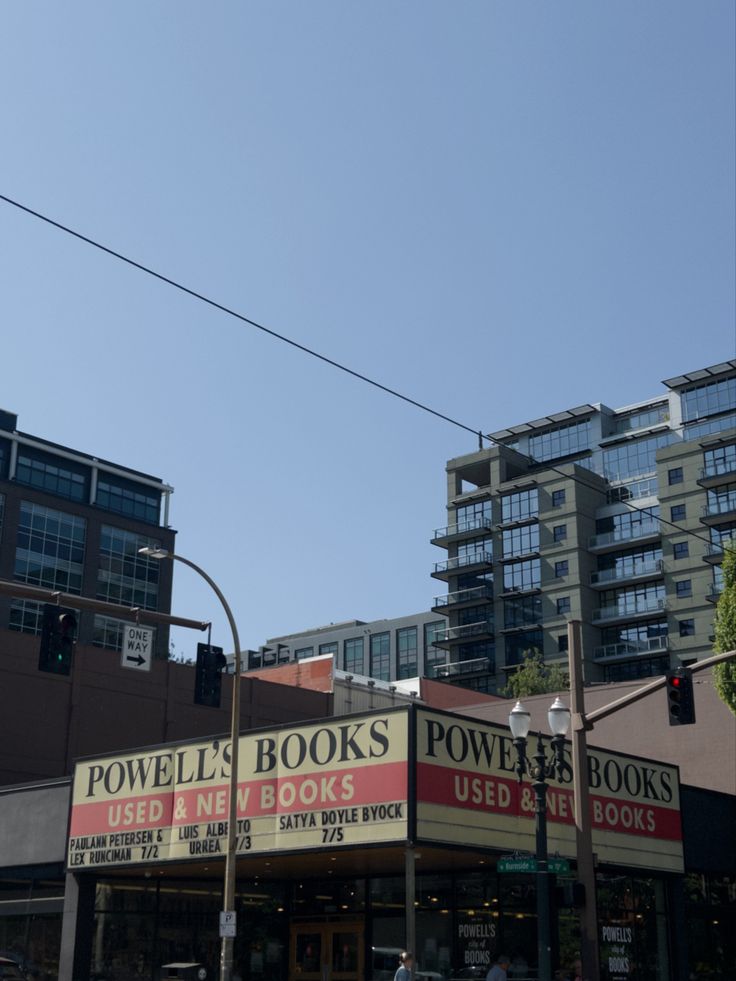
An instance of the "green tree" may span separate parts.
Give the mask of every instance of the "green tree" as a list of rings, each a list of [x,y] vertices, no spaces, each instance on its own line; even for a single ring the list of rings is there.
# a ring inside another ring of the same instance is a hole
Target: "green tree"
[[[537,649],[524,651],[522,662],[517,671],[510,675],[503,693],[506,697],[512,697],[518,699],[528,696],[561,691],[569,687],[568,675],[559,664],[545,665],[541,654]]]
[[[729,542],[724,549],[723,568],[724,587],[716,608],[715,625],[715,642],[714,649],[716,653],[723,653],[736,648],[736,546]],[[736,659],[714,666],[713,671],[714,686],[723,702],[736,714]]]

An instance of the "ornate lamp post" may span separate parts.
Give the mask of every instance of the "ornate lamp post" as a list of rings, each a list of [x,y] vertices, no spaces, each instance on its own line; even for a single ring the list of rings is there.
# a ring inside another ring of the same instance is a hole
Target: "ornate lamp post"
[[[509,723],[517,756],[516,771],[520,784],[525,774],[530,777],[535,796],[536,864],[538,975],[539,981],[551,981],[550,904],[550,892],[549,887],[546,807],[547,779],[557,774],[559,779],[562,773],[564,741],[570,725],[570,710],[557,698],[547,713],[552,737],[553,756],[548,760],[545,755],[541,733],[537,734],[537,751],[531,758],[527,757],[526,749],[531,719],[530,714],[518,700],[509,716]]]

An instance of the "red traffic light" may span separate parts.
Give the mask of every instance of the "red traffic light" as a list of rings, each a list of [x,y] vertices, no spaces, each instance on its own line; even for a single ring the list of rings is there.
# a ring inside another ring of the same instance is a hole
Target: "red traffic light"
[[[671,678],[670,682],[673,687],[678,688],[680,687],[681,683],[681,678],[676,676]]]

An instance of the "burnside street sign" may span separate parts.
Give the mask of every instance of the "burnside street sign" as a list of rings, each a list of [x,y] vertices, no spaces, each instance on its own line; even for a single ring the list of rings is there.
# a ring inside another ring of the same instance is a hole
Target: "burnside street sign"
[[[521,857],[507,856],[499,859],[497,865],[497,873],[537,873],[537,860],[533,857]],[[562,874],[569,873],[570,869],[568,860],[561,858],[550,858],[548,861],[548,872],[551,874]]]
[[[123,667],[147,672],[151,670],[151,666],[153,639],[153,628],[147,627],[142,627],[132,624],[126,624],[123,631],[123,642],[121,656],[121,666]]]

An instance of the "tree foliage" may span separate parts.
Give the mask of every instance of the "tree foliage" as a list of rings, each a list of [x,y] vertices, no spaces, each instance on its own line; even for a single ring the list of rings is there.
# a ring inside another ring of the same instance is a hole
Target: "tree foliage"
[[[561,691],[569,687],[568,675],[559,664],[545,665],[541,654],[537,649],[524,652],[522,662],[517,671],[509,676],[507,685],[503,692],[506,697],[512,697],[518,699],[528,696]]]
[[[736,649],[736,547],[729,543],[724,550],[723,568],[724,588],[717,605],[715,621],[715,642],[714,649],[717,654]],[[736,659],[716,665],[713,669],[714,686],[723,702],[736,714]]]

